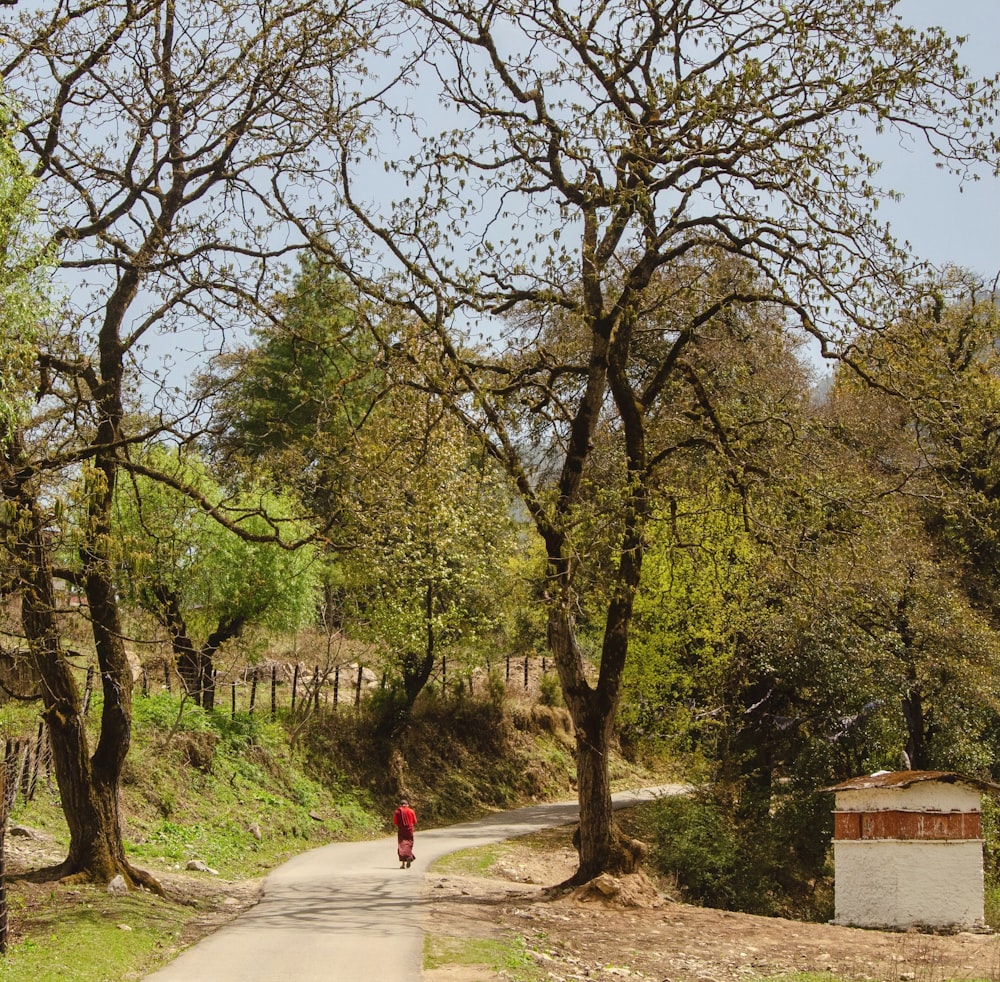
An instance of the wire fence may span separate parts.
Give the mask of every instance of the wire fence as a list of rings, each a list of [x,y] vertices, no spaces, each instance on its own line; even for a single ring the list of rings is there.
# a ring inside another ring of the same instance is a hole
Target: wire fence
[[[215,672],[210,705],[217,710],[227,709],[234,719],[239,713],[268,713],[276,718],[281,709],[292,713],[358,707],[369,694],[387,687],[387,672],[359,663],[308,666],[302,662],[271,662]],[[507,655],[503,663],[503,681],[507,691],[537,697],[545,679],[552,674],[550,658],[536,655],[518,656]],[[462,674],[450,668],[445,658],[436,665],[431,678],[433,684],[473,695],[489,684],[489,674],[482,671]],[[148,696],[158,691],[186,695],[185,685],[169,661],[151,668],[143,668],[137,681],[143,695]],[[88,672],[84,696],[85,712],[90,704],[94,677],[92,667]]]

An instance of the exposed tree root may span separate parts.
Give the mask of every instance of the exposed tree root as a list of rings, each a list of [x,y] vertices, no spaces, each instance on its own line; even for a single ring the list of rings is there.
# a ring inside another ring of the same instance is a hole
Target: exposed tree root
[[[105,873],[95,873],[89,870],[71,869],[66,860],[61,863],[13,875],[10,879],[20,879],[34,883],[60,883],[64,885],[89,884],[107,885],[111,878]],[[129,889],[144,889],[160,897],[166,898],[166,892],[157,878],[147,871],[126,864],[124,869],[118,870],[124,878]]]

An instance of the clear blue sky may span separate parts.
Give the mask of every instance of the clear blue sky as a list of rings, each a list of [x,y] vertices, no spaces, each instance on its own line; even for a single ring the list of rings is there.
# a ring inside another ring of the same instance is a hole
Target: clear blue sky
[[[926,155],[893,148],[891,155],[882,150],[885,163],[882,173],[884,183],[904,193],[905,197],[900,205],[887,205],[885,211],[899,238],[909,240],[919,255],[939,265],[952,263],[972,269],[991,278],[1000,272],[1000,179],[983,172],[980,181],[959,193],[957,179],[937,170]],[[962,59],[978,77],[1000,72],[1000,0],[903,0],[896,9],[902,19],[916,27],[939,25],[953,35],[969,35],[968,41],[960,50]]]

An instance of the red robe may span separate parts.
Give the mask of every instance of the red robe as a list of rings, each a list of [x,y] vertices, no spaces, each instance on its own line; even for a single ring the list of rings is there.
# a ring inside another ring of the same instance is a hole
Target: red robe
[[[414,836],[414,829],[417,823],[415,812],[407,806],[400,806],[393,814],[393,824],[397,831],[397,851],[398,857],[401,862],[414,860],[413,848]]]

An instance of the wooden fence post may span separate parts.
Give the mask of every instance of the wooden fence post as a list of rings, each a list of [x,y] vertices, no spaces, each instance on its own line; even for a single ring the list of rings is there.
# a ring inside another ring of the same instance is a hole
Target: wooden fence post
[[[297,692],[299,673],[300,668],[298,662],[296,662],[294,667],[292,684],[291,705],[292,712],[294,713],[297,697]]]
[[[271,678],[271,714],[272,720],[277,718],[276,679],[277,670],[275,665],[272,665]]]
[[[362,681],[363,666],[359,663],[355,689],[355,707],[358,707],[360,704]]]
[[[335,712],[337,707],[339,698],[339,686],[340,666],[339,664],[335,666],[334,679],[333,704]]]
[[[38,727],[28,796],[27,801],[33,800],[37,785],[40,764],[43,754],[43,739],[45,735],[45,726],[44,721],[40,721]]]
[[[524,687],[526,691],[528,689],[529,681],[529,659],[528,655],[525,655],[524,662]]]
[[[257,673],[254,671],[251,682],[249,709],[249,713],[253,713],[255,707],[257,684]]]
[[[32,750],[30,739],[25,739],[19,742],[19,747],[22,755],[21,760],[19,779],[20,788],[22,799],[26,802],[28,801],[31,779]]]
[[[5,751],[3,765],[4,779],[3,783],[4,795],[0,807],[3,815],[8,815],[13,805],[17,787],[17,765],[20,748],[19,742],[9,738],[5,741]]]
[[[22,746],[21,741],[13,741],[8,738],[5,743],[5,755],[0,771],[0,953],[5,953],[7,949],[9,915],[6,888],[5,842],[7,823],[17,790],[17,770],[20,759]],[[27,743],[30,753],[30,739]]]
[[[7,824],[7,814],[5,810],[0,817],[0,954],[5,954],[7,949],[9,914],[6,888],[5,843]],[[5,778],[4,769],[0,769],[0,798],[6,798]]]

